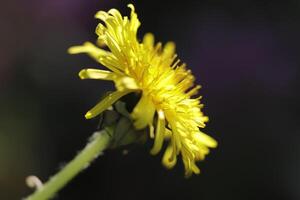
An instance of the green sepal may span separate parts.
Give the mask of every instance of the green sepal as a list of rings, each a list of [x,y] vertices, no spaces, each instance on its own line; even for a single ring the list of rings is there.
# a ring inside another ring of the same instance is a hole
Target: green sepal
[[[147,131],[145,130],[136,130],[133,124],[133,121],[130,114],[127,110],[126,107],[126,103],[122,102],[123,101],[118,101],[113,105],[113,109],[111,110],[105,110],[100,117],[100,124],[98,128],[101,129],[110,129],[107,131],[111,137],[111,141],[110,148],[115,148],[128,145],[135,143],[145,143],[147,139]]]

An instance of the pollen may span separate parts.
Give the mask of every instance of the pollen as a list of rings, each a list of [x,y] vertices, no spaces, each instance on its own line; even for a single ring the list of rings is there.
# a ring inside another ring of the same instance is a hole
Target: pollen
[[[167,168],[173,168],[177,162],[177,158],[180,154],[185,168],[185,175],[189,176],[194,173],[199,175],[200,171],[196,162],[204,159],[209,152],[209,148],[214,148],[218,145],[214,139],[201,131],[205,126],[208,119],[200,109],[204,106],[200,102],[201,97],[196,97],[200,86],[194,83],[195,79],[190,70],[186,70],[186,65],[179,60],[175,52],[175,44],[172,42],[167,42],[164,46],[161,42],[156,43],[153,34],[149,33],[145,34],[142,40],[138,40],[137,35],[138,28],[141,24],[138,18],[133,5],[129,4],[128,6],[131,10],[130,17],[122,16],[118,10],[112,9],[107,12],[102,11],[96,12],[95,18],[101,20],[96,29],[97,39],[97,45],[87,42],[80,46],[74,46],[69,49],[69,53],[74,54],[83,53],[87,54],[107,69],[84,69],[78,73],[81,79],[93,79],[113,81],[117,90],[110,94],[85,114],[86,119],[93,118],[101,113],[122,97],[133,92],[139,92],[142,94],[140,100],[134,108],[131,114],[136,129],[143,129],[149,127],[150,137],[154,139],[154,143],[150,153],[154,155],[158,154],[161,150],[165,141],[168,143],[162,159],[163,165]]]

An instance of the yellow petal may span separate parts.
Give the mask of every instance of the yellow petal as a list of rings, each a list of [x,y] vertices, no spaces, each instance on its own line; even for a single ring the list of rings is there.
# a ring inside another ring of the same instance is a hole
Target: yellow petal
[[[163,157],[162,162],[165,167],[169,169],[174,167],[175,163],[176,165],[177,160],[176,156],[173,155],[177,155],[173,152],[174,150],[173,145],[170,143],[167,148],[165,152]]]
[[[94,117],[95,117],[101,113],[105,110],[115,102],[123,96],[131,92],[134,92],[134,90],[126,90],[122,91],[116,91],[110,94],[106,97],[89,111],[86,113],[85,117],[86,119],[90,119]]]
[[[97,47],[93,44],[89,42],[85,42],[83,45],[70,47],[68,50],[68,53],[72,54],[87,53],[93,58],[98,61],[98,58],[101,56],[105,56],[110,52],[108,52]]]
[[[175,52],[175,43],[173,42],[170,42],[166,43],[166,44],[163,49],[163,57],[166,58],[172,58]]]
[[[189,95],[187,96],[192,96],[196,94],[197,94],[198,90],[202,88],[200,87],[202,86],[198,85],[194,87],[193,88],[185,94]]]
[[[99,11],[95,14],[95,18],[97,19],[101,19],[99,20],[105,21],[106,19],[109,15],[108,16],[107,12],[103,11]]]
[[[201,132],[199,132],[193,136],[200,142],[209,147],[213,148],[217,147],[217,141],[215,140],[211,137]]]
[[[149,126],[149,132],[150,138],[154,138],[155,137],[154,132],[154,126],[151,124],[147,125]]]
[[[112,71],[118,74],[123,74],[113,54],[112,53],[99,48],[93,44],[89,42],[85,42],[83,45],[79,46],[74,46],[68,49],[68,53],[73,54],[86,53],[91,57]]]
[[[127,8],[128,6],[131,10],[130,19],[130,23],[131,27],[130,27],[132,32],[134,33],[132,34],[136,34],[136,33],[140,25],[140,21],[138,20],[137,15],[135,12],[135,9],[133,4],[128,4]]]
[[[116,9],[111,9],[107,12],[110,14],[113,16],[114,16],[114,17],[120,25],[121,23],[122,25],[122,20],[123,20],[122,16],[118,10]]]
[[[195,174],[199,174],[200,173],[200,169],[197,167],[195,163],[192,163],[192,169]]]
[[[148,48],[153,48],[154,44],[154,35],[150,33],[148,33],[144,35],[143,40],[143,44]]]
[[[116,74],[115,74],[112,72],[104,70],[94,69],[84,69],[79,72],[79,77],[82,79],[91,79],[108,80],[114,80],[116,78]]]
[[[196,165],[194,162],[191,162],[189,167],[188,169],[186,165],[185,168],[185,178],[189,178],[193,173],[198,174],[200,174],[200,170]]]
[[[170,139],[172,136],[172,131],[167,128],[165,128],[164,137],[166,139]]]
[[[121,78],[119,78],[115,80],[115,85],[118,90],[131,89],[137,89],[139,88],[134,79],[127,76]]]
[[[134,120],[135,120],[134,125],[136,129],[141,129],[145,128],[148,124],[152,124],[153,119],[155,112],[155,108],[153,104],[147,96],[143,95],[136,106],[135,107],[132,113],[132,116]]]
[[[158,113],[158,117],[156,130],[155,137],[154,145],[150,152],[153,155],[157,154],[161,149],[163,144],[165,128],[165,118],[164,114],[162,110],[159,110]]]

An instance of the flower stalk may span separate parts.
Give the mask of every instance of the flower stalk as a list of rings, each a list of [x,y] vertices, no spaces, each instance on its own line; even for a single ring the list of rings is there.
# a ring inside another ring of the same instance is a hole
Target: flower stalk
[[[71,161],[60,171],[52,177],[40,188],[35,191],[32,195],[28,196],[25,200],[46,200],[51,198],[61,189],[73,178],[79,173],[87,167],[92,161],[96,159],[99,154],[104,150],[108,148],[111,140],[110,132],[110,128],[106,128],[102,130],[94,133],[89,142],[83,150]]]

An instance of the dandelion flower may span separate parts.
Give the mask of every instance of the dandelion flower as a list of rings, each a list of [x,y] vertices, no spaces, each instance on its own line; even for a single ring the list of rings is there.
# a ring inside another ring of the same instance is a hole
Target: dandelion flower
[[[136,129],[143,129],[150,126],[150,137],[154,139],[154,144],[151,150],[152,155],[158,154],[162,148],[164,140],[170,141],[164,153],[162,160],[163,165],[168,168],[173,168],[177,161],[177,156],[181,155],[185,169],[186,176],[201,173],[195,162],[203,160],[209,152],[209,148],[214,148],[218,145],[215,140],[201,131],[208,119],[200,110],[203,106],[200,102],[200,97],[194,98],[200,88],[199,84],[195,87],[194,82],[195,79],[190,70],[186,70],[186,65],[180,62],[175,53],[175,43],[169,42],[164,45],[160,43],[155,43],[153,35],[149,33],[144,36],[142,41],[138,41],[137,34],[140,23],[133,5],[129,4],[128,6],[131,10],[130,19],[126,16],[123,17],[118,10],[112,9],[107,12],[101,11],[96,13],[95,18],[101,20],[96,29],[96,33],[98,36],[97,45],[87,42],[80,46],[74,46],[69,49],[70,54],[86,53],[109,70],[93,69],[84,69],[79,73],[80,79],[93,79],[113,81],[115,83],[116,91],[110,94],[85,114],[85,118],[89,119],[98,115],[123,96],[133,92],[141,92],[141,97],[131,114]]]

